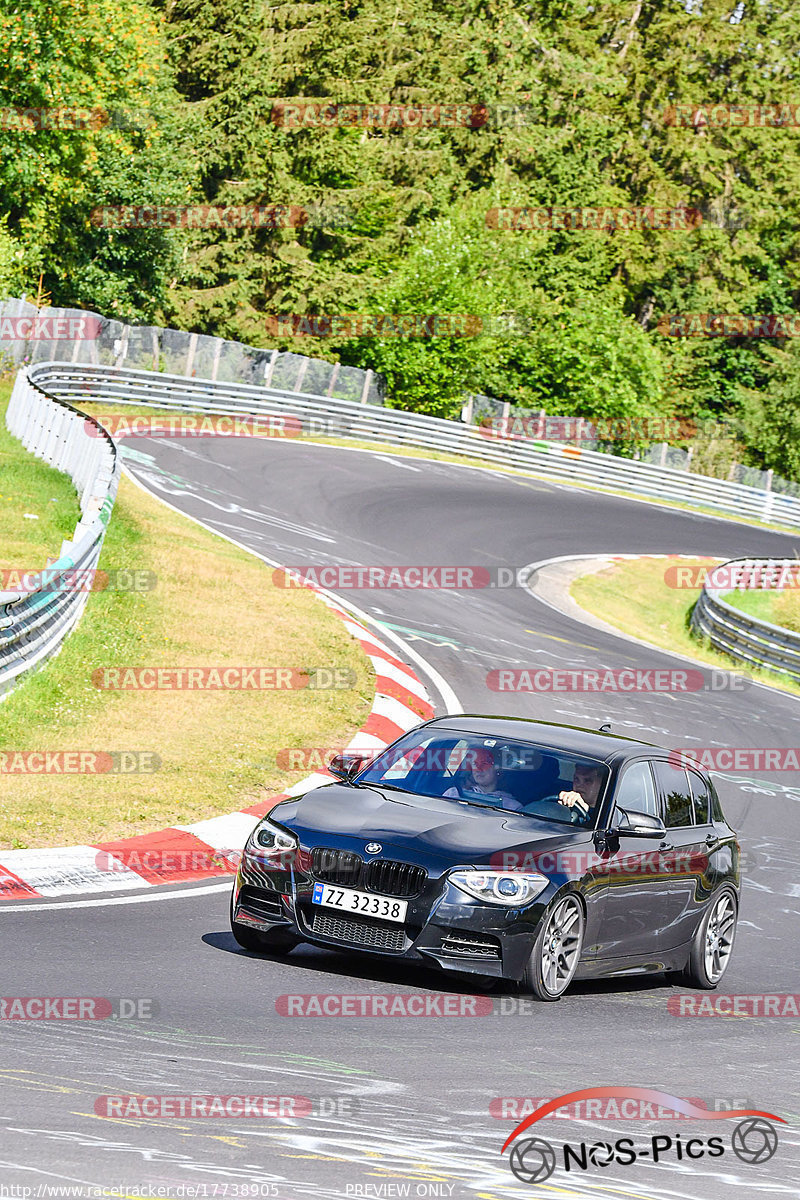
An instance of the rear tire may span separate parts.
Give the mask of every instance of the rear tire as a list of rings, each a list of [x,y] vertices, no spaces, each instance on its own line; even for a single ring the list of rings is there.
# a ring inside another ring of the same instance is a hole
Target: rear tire
[[[543,916],[538,935],[521,980],[523,990],[531,992],[541,1001],[552,1002],[559,1000],[571,983],[580,959],[583,943],[585,924],[583,908],[576,895],[569,893],[556,900]]]
[[[729,964],[735,938],[738,916],[738,904],[735,894],[725,887],[713,900],[699,925],[693,940],[688,963],[684,973],[684,980],[698,989],[713,990],[719,984]]]

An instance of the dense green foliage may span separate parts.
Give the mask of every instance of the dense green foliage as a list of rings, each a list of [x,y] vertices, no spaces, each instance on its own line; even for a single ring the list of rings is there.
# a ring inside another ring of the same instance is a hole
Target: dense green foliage
[[[81,304],[267,345],[266,316],[284,313],[463,313],[524,316],[526,332],[482,337],[283,339],[281,347],[379,369],[386,377],[391,403],[444,415],[458,413],[465,393],[476,392],[551,412],[614,418],[671,415],[736,419],[749,461],[799,476],[800,355],[779,340],[752,337],[670,338],[658,330],[659,316],[672,313],[792,313],[800,297],[800,132],[797,128],[685,126],[668,118],[671,105],[798,103],[798,4],[792,0],[625,0],[599,6],[580,0],[376,3],[342,0],[270,5],[259,0],[97,0],[26,0],[24,13],[0,17],[0,31],[14,42],[0,103],[86,102],[145,106],[156,115],[146,130],[0,136],[0,257],[0,285],[29,288],[41,269],[55,302]],[[301,228],[172,231],[92,229],[85,214],[96,204],[182,199],[196,203],[317,205],[344,210],[350,218]],[[475,128],[282,127],[273,117],[279,99],[324,103],[522,105],[523,119]],[[487,227],[486,212],[496,207],[646,206],[699,209],[703,223],[690,229],[499,229]]]
[[[89,308],[135,320],[146,319],[157,308],[169,305],[168,287],[178,262],[178,247],[161,229],[103,230],[92,225],[92,211],[99,206],[145,204],[189,199],[194,187],[190,157],[185,153],[177,95],[171,88],[159,20],[146,0],[26,0],[17,7],[0,13],[0,39],[5,67],[0,78],[0,287],[15,294],[36,293],[39,277],[54,303]],[[33,110],[29,129],[17,110]]]

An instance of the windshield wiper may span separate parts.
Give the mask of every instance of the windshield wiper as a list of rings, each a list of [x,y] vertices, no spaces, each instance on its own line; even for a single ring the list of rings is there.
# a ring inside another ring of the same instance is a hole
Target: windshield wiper
[[[373,783],[365,781],[364,782],[351,784],[355,787],[368,787],[380,789],[396,791],[408,795],[417,795],[420,793],[415,793],[395,785],[383,783]]]

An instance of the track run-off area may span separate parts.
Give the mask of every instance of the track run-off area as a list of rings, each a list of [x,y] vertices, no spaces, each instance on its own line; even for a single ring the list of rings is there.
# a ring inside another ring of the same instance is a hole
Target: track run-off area
[[[796,1061],[799,1017],[681,1017],[668,1010],[668,999],[686,989],[657,976],[574,984],[559,1003],[547,1005],[498,994],[487,1016],[421,1016],[296,1017],[283,1015],[276,1001],[289,993],[472,996],[474,984],[411,965],[301,946],[285,959],[253,955],[238,949],[228,927],[228,883],[204,883],[135,894],[0,908],[5,996],[103,996],[151,1000],[142,1019],[3,1022],[0,1168],[21,1199],[58,1194],[56,1187],[115,1187],[132,1196],[196,1197],[547,1197],[716,1198],[795,1197],[800,1190],[799,1113]],[[272,562],[289,566],[410,565],[512,568],[568,555],[677,554],[720,557],[797,555],[800,537],[652,504],[441,461],[295,441],[126,439],[122,452],[128,472],[154,495]],[[450,707],[599,727],[668,746],[787,747],[796,746],[800,699],[766,687],[684,693],[509,693],[490,690],[486,675],[499,668],[676,668],[675,658],[567,617],[520,586],[455,590],[339,590],[337,594],[366,613],[378,633],[401,638],[442,714]],[[603,1086],[641,1087],[780,1114],[778,1152],[766,1163],[748,1163],[730,1152],[730,1121],[577,1119],[543,1121],[533,1131],[556,1144],[670,1137],[725,1135],[726,1155],[589,1165],[532,1185],[515,1179],[500,1148],[516,1122],[496,1116],[502,1097],[555,1097],[577,1089]],[[794,775],[763,772],[716,778],[726,816],[739,832],[747,863],[737,945],[719,992],[734,995],[800,993],[797,935],[800,894],[800,783]],[[311,1114],[265,1118],[110,1117],[98,1109],[98,1097],[111,1094],[303,1096],[311,1099]],[[247,647],[248,613],[236,614]]]

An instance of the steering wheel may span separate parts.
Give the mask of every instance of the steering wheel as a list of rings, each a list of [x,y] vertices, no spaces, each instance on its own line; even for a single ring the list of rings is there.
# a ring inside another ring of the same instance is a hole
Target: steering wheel
[[[534,805],[541,803],[551,803],[558,804],[560,808],[565,809],[569,814],[570,823],[578,824],[590,814],[585,814],[576,806],[571,807],[560,803],[558,793],[553,795],[542,797],[531,803]]]

